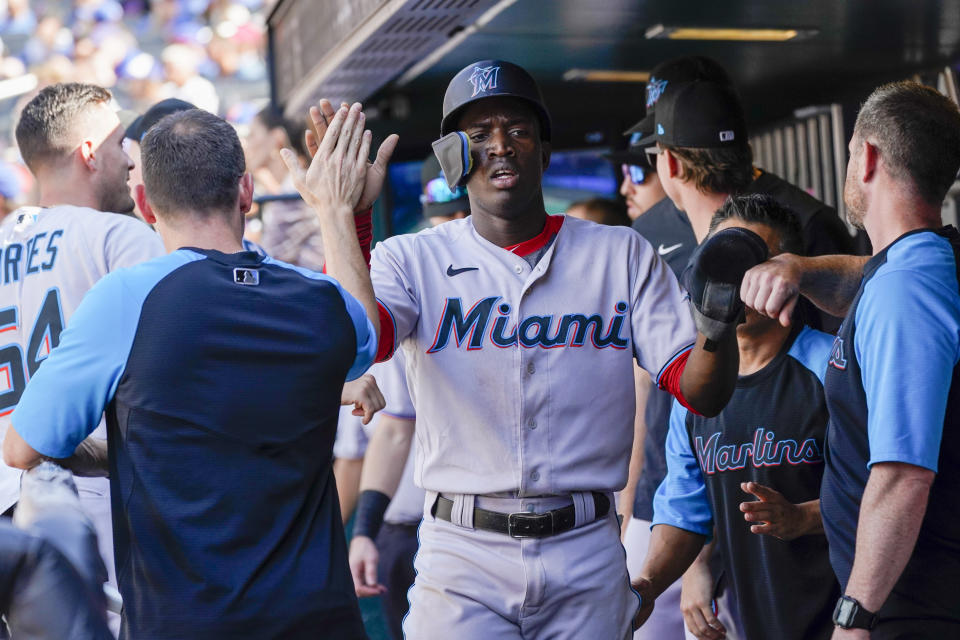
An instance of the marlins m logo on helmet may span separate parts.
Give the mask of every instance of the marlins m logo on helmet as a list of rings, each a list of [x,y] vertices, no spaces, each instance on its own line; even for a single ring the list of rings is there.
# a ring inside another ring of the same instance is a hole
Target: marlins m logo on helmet
[[[468,79],[473,86],[473,92],[471,98],[481,92],[486,92],[497,88],[497,80],[500,66],[491,66],[489,67],[475,67],[471,75]]]

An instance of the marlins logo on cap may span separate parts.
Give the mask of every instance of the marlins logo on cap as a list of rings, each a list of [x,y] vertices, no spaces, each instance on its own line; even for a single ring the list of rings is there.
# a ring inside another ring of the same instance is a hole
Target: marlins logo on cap
[[[468,79],[473,86],[473,92],[471,97],[475,96],[479,93],[489,91],[497,88],[497,79],[500,68],[499,66],[491,66],[487,67],[475,67],[472,74]]]
[[[668,80],[659,80],[653,77],[651,77],[647,85],[646,104],[646,108],[649,110],[659,99],[668,84]]]

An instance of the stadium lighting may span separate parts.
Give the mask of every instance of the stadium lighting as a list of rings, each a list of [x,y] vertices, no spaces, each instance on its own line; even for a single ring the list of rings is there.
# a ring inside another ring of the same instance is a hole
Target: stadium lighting
[[[819,32],[814,29],[776,28],[727,28],[666,26],[662,24],[658,24],[647,29],[645,33],[646,39],[660,39],[683,40],[780,42],[803,39],[815,36]]]
[[[616,70],[590,69],[580,69],[574,68],[564,72],[563,79],[567,81],[610,82],[643,83],[648,82],[650,75],[650,71]]]

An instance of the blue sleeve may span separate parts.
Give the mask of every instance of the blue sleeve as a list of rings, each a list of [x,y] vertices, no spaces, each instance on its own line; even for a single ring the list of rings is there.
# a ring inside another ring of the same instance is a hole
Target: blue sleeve
[[[338,287],[344,300],[347,311],[353,322],[356,334],[357,346],[357,353],[354,361],[347,375],[346,381],[353,380],[361,376],[373,364],[377,350],[377,340],[375,330],[362,304],[351,295],[340,287],[338,282]]]
[[[63,458],[72,455],[82,440],[95,430],[103,412],[115,394],[135,337],[144,300],[156,283],[179,266],[204,257],[189,251],[179,251],[134,267],[113,272],[104,277],[87,292],[61,336],[60,342],[30,380],[11,418],[13,428],[37,452],[48,457]]]
[[[653,525],[666,524],[711,538],[713,533],[713,516],[699,464],[691,449],[685,423],[687,412],[678,402],[674,401],[669,420],[669,427],[665,446],[667,463],[667,474],[658,488],[653,501],[654,514]]]
[[[326,281],[334,285],[344,301],[345,307],[355,329],[357,346],[357,352],[352,365],[348,372],[346,380],[351,381],[361,376],[371,365],[376,357],[377,345],[376,333],[369,319],[363,306],[334,279],[324,274],[266,257],[263,262],[294,270],[309,279]]]
[[[787,354],[798,361],[816,376],[822,385],[824,380],[834,340],[834,336],[804,326]]]
[[[903,462],[926,468],[936,472],[948,396],[954,369],[960,356],[960,311],[955,283],[943,283],[915,270],[894,270],[874,276],[866,286],[856,312],[855,352],[859,363],[868,409],[869,466],[879,462]]]

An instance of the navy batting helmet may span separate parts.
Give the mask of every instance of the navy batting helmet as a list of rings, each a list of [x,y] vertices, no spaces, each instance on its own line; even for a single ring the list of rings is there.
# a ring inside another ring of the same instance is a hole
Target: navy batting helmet
[[[441,134],[446,135],[456,130],[459,116],[467,105],[482,99],[494,97],[514,97],[525,101],[533,107],[539,119],[541,138],[549,141],[551,137],[551,122],[539,89],[534,79],[526,70],[510,62],[498,60],[482,60],[469,65],[457,73],[450,82],[446,90],[443,103],[443,115],[441,125]]]

